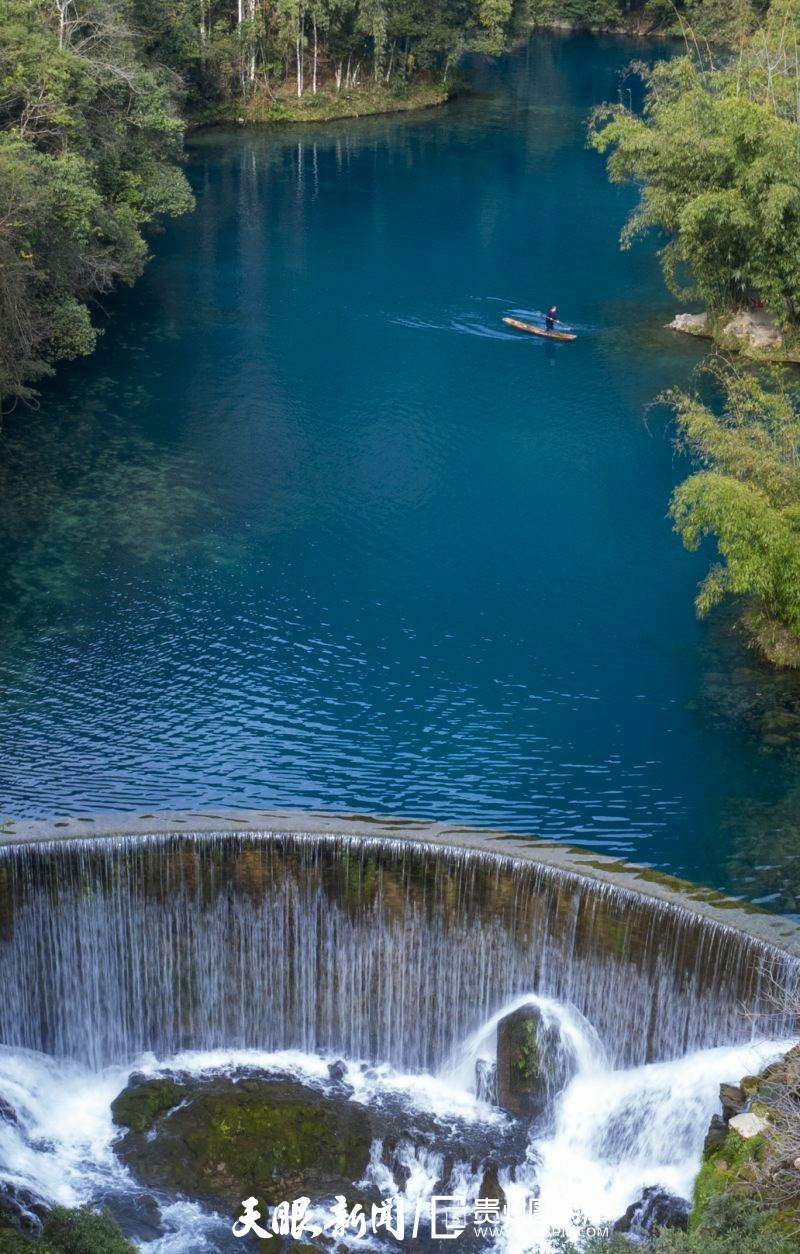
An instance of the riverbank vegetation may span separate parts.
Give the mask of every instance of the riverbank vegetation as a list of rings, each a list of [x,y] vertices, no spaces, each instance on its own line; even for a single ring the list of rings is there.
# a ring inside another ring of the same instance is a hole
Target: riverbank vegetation
[[[446,90],[459,57],[467,50],[499,54],[511,39],[528,28],[527,0],[218,0],[191,0],[182,4],[134,0],[143,28],[148,30],[148,54],[179,73],[186,86],[188,114],[204,120],[254,116],[253,102],[280,104],[282,121],[308,116],[311,97],[341,102],[348,97],[362,96],[361,112],[380,111],[408,92],[416,81],[433,81]],[[354,101],[352,112],[360,112]]]
[[[647,94],[642,114],[617,103],[596,110],[590,129],[591,143],[607,156],[610,179],[639,187],[639,200],[622,233],[623,248],[647,232],[656,231],[664,241],[659,254],[668,288],[679,299],[701,301],[714,319],[754,306],[765,309],[791,343],[800,333],[800,62],[800,3],[796,0],[774,0],[767,17],[751,37],[743,37],[735,53],[712,54],[704,49],[648,67],[638,66]]]
[[[0,1254],[135,1254],[136,1246],[124,1238],[118,1226],[107,1210],[96,1211],[87,1205],[76,1209],[55,1207],[44,1215],[39,1231],[33,1226],[26,1236],[5,1216],[0,1212]]]
[[[707,312],[702,330],[730,349],[732,329],[740,326],[749,357],[797,361],[800,344],[800,0],[774,0],[761,21],[752,27],[750,6],[739,7],[740,35],[736,49],[714,50],[697,39],[686,54],[651,67],[637,66],[645,87],[645,105],[640,114],[618,102],[595,110],[590,126],[590,143],[607,158],[610,179],[639,188],[639,200],[622,233],[623,248],[645,233],[658,235],[663,273],[669,289],[678,299],[701,302]],[[800,404],[796,380],[754,375],[714,358],[710,367],[718,401],[710,406],[695,395],[672,394],[680,447],[694,459],[696,469],[672,496],[671,513],[677,531],[689,549],[712,537],[721,555],[700,586],[696,604],[701,616],[729,595],[743,598],[743,622],[764,656],[778,664],[800,666],[800,443]]]
[[[714,538],[722,561],[714,563],[700,586],[696,604],[702,617],[729,595],[746,598],[747,624],[765,655],[779,664],[800,665],[800,396],[797,387],[777,374],[759,376],[720,358],[712,358],[705,369],[722,400],[712,407],[697,394],[675,391],[666,397],[674,410],[680,448],[692,458],[697,468],[673,493],[670,511],[677,531],[687,548],[696,550],[707,537]]]
[[[654,34],[680,37],[689,35],[693,40],[708,41],[716,44],[737,43],[742,33],[752,30],[767,8],[769,0],[529,0],[530,17],[534,24],[600,31],[622,31],[641,34]]]
[[[796,1254],[797,1245],[795,1237],[769,1228],[769,1214],[751,1200],[741,1200],[726,1196],[709,1206],[702,1222],[688,1232],[668,1227],[649,1234],[639,1234],[633,1238],[618,1232],[591,1237],[576,1244],[567,1239],[554,1244],[554,1254],[661,1254]]]
[[[0,11],[0,401],[31,397],[30,383],[50,371],[53,362],[91,352],[97,336],[87,307],[120,282],[132,282],[140,273],[148,253],[143,229],[161,214],[183,213],[192,207],[192,196],[178,164],[184,127],[176,112],[177,78],[145,59],[123,0],[89,0],[85,3],[5,0]]]

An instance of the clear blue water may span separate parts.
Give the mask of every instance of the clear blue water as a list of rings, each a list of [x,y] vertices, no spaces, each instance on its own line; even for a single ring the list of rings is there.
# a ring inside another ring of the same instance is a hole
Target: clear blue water
[[[0,810],[16,817],[190,805],[327,807],[473,821],[619,853],[793,907],[792,797],[799,770],[791,743],[764,744],[761,700],[785,705],[787,697],[718,625],[696,623],[691,600],[706,559],[684,553],[665,516],[671,488],[686,469],[674,457],[665,413],[646,409],[663,386],[687,383],[701,347],[662,330],[675,308],[664,290],[652,244],[621,254],[616,241],[634,193],[608,186],[602,160],[585,148],[585,117],[595,103],[618,95],[620,67],[644,48],[629,41],[539,36],[507,61],[470,68],[474,92],[437,111],[295,129],[216,131],[192,137],[188,167],[199,208],[153,241],[156,259],[135,289],[109,301],[109,326],[95,358],[60,370],[37,411],[7,421],[0,470]],[[558,346],[504,331],[503,313],[542,309],[553,300],[579,332],[577,343]]]

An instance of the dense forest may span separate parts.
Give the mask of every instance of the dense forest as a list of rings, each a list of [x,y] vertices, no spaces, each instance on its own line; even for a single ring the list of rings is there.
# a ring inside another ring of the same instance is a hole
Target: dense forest
[[[91,352],[99,330],[89,310],[118,283],[132,283],[147,259],[146,230],[161,216],[189,211],[193,199],[180,167],[184,119],[316,117],[441,100],[453,67],[466,49],[495,55],[536,22],[670,30],[689,20],[697,30],[725,35],[752,25],[756,12],[749,0],[686,0],[677,7],[669,0],[347,0],[15,0],[0,0],[0,413],[35,396],[31,386],[59,360]],[[425,82],[438,85],[438,94],[419,94]]]
[[[148,252],[142,229],[158,215],[180,213],[192,208],[192,197],[179,165],[184,130],[176,108],[177,77],[141,56],[141,44],[128,20],[125,7],[107,1],[77,6],[69,0],[2,0],[0,7],[0,399],[30,397],[30,383],[50,370],[50,362],[91,352],[97,335],[87,305],[121,282],[132,282],[140,273]]]

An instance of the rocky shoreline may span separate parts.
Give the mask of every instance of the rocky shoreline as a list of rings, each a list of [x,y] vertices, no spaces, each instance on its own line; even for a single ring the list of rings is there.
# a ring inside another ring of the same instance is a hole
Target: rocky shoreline
[[[800,1231],[800,1045],[796,1045],[779,1061],[768,1065],[759,1075],[743,1077],[737,1084],[723,1083],[720,1087],[721,1114],[713,1115],[705,1141],[702,1166],[695,1185],[694,1202],[690,1223],[693,1228],[700,1226],[712,1203],[728,1196],[750,1204],[763,1212],[765,1230],[793,1237]]]
[[[707,313],[678,313],[666,327],[670,330],[713,341],[719,348],[736,352],[750,359],[765,362],[800,364],[800,346],[788,342],[770,314],[762,309],[740,310],[735,315],[714,319]]]

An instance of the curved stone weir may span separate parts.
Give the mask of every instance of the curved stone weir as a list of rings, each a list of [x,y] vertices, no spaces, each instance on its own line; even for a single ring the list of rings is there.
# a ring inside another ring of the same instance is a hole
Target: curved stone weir
[[[714,1045],[788,1036],[797,1022],[775,1002],[798,986],[799,960],[775,947],[690,911],[555,867],[487,852],[394,839],[255,832],[178,834],[8,845],[0,849],[0,1037],[5,1045],[34,1049],[101,1068],[148,1051],[165,1057],[183,1049],[288,1048],[389,1062],[398,1068],[434,1071],[445,1065],[466,1037],[515,996],[535,992],[573,1005],[596,1027],[613,1066],[633,1066]]]

